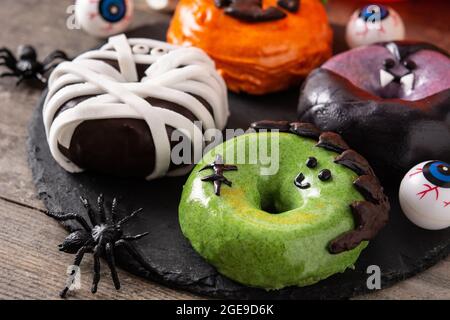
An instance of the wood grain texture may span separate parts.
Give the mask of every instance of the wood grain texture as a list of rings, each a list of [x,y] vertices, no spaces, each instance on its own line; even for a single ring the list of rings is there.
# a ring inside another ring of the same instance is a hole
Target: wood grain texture
[[[11,79],[0,79],[0,222],[0,299],[58,299],[58,293],[64,284],[66,267],[72,263],[73,256],[57,251],[57,245],[67,234],[58,224],[40,212],[44,207],[36,196],[27,162],[26,149],[27,127],[32,110],[39,98],[41,91],[25,86],[16,88]],[[70,0],[2,0],[2,7],[8,10],[0,10],[0,46],[7,46],[13,49],[21,44],[29,43],[37,47],[41,58],[57,47],[63,49],[73,56],[101,43],[78,30],[67,30],[66,25],[66,8],[73,2]],[[198,297],[188,293],[172,290],[122,271],[118,272],[124,288],[117,292],[112,285],[106,264],[102,265],[102,278],[98,294],[92,295],[89,290],[92,273],[92,258],[88,255],[82,265],[82,290],[71,298],[84,299],[193,299]],[[450,51],[449,9],[447,1],[412,1],[393,5],[403,17],[407,26],[407,33],[412,38],[433,42]],[[393,287],[360,297],[357,299],[408,299],[412,298],[441,299],[450,299],[450,257],[434,267]],[[346,0],[331,0],[328,10],[332,22],[341,25],[345,23],[349,14],[362,2]],[[148,11],[143,1],[138,1],[134,26],[161,21],[164,15]]]
[[[74,256],[57,251],[57,246],[67,235],[57,222],[34,210],[2,200],[0,200],[0,243],[3,243],[0,247],[0,299],[58,299],[58,293],[64,287],[67,267],[73,263]],[[195,295],[169,289],[149,281],[138,278],[126,272],[119,270],[122,289],[118,291],[114,289],[106,262],[102,260],[101,279],[98,293],[93,296],[90,292],[93,266],[92,255],[88,254],[83,260],[81,278],[82,288],[70,297],[80,299],[194,299]]]

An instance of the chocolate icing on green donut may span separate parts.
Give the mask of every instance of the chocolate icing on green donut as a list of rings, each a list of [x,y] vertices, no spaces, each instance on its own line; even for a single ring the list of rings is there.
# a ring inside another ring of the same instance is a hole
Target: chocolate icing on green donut
[[[335,158],[335,162],[349,168],[357,173],[360,177],[354,181],[354,186],[363,195],[366,200],[351,203],[350,205],[356,224],[355,230],[346,233],[331,242],[329,248],[330,252],[334,254],[353,249],[363,241],[372,239],[384,227],[388,220],[390,205],[387,196],[383,194],[383,189],[375,175],[373,170],[367,160],[349,147],[339,134],[331,132],[323,132],[318,136],[319,142],[315,145],[341,154]],[[297,122],[291,123],[287,121],[262,121],[251,124],[251,127],[256,130],[267,129],[277,129],[283,132],[292,132],[300,136],[309,138],[316,137],[319,130],[310,124]]]

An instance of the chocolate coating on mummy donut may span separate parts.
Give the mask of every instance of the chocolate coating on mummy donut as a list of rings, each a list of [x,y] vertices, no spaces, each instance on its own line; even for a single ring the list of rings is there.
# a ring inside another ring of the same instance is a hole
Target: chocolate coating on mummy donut
[[[183,48],[148,39],[128,39],[123,35],[110,38],[108,43],[98,50],[86,52],[71,62],[59,65],[52,74],[49,81],[49,91],[43,108],[44,122],[51,152],[56,161],[69,172],[79,172],[87,169],[108,174],[145,177],[151,179],[163,176],[184,174],[190,167],[170,162],[173,147],[183,139],[190,141],[194,155],[203,148],[204,140],[202,129],[224,128],[229,114],[226,89],[223,79],[217,74],[213,63],[202,50],[194,48]],[[178,141],[171,141],[172,133],[177,133]],[[202,128],[193,121],[201,121]]]
[[[289,124],[290,130],[285,130],[289,123],[285,121],[262,121],[250,124],[252,129],[259,130],[265,129],[269,130],[274,128],[284,132],[290,132],[305,138],[311,138],[317,140],[327,142],[322,144],[315,145],[340,154],[335,159],[336,163],[343,165],[354,171],[359,176],[354,182],[354,186],[361,194],[366,201],[356,201],[350,204],[355,223],[354,230],[349,231],[334,239],[329,243],[329,253],[336,254],[353,249],[359,245],[362,241],[367,241],[373,239],[378,233],[388,222],[390,206],[388,198],[384,193],[379,181],[376,177],[373,170],[365,159],[355,151],[349,148],[345,141],[338,134],[330,132],[320,133],[320,130],[310,123],[294,122]],[[300,174],[293,182],[299,187],[304,186],[302,177]]]

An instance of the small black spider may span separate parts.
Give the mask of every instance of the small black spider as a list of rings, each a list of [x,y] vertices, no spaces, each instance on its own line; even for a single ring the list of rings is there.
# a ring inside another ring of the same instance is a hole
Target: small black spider
[[[55,60],[70,60],[63,51],[57,50],[48,55],[42,63],[37,60],[37,55],[36,50],[31,46],[25,45],[18,48],[18,59],[16,59],[10,50],[6,48],[0,48],[0,66],[6,66],[11,72],[5,72],[0,74],[0,78],[7,77],[17,77],[18,79],[16,83],[17,87],[23,80],[36,79],[46,85],[47,80],[44,75],[49,71],[56,67],[61,61],[55,63]]]
[[[73,265],[79,267],[85,253],[92,253],[94,257],[94,274],[91,292],[96,294],[98,284],[100,280],[100,256],[105,256],[106,260],[111,272],[112,279],[116,289],[120,290],[120,282],[116,270],[114,248],[120,246],[124,247],[135,260],[147,268],[147,264],[142,258],[136,250],[127,242],[140,239],[149,234],[148,232],[132,236],[123,234],[122,225],[134,217],[142,211],[142,208],[135,211],[128,216],[118,221],[116,216],[117,208],[117,198],[113,199],[111,209],[109,213],[105,213],[104,204],[104,198],[102,194],[97,198],[98,206],[97,214],[91,207],[87,199],[80,197],[89,217],[92,227],[91,227],[82,216],[76,213],[67,213],[63,214],[47,212],[47,215],[59,221],[75,220],[82,227],[68,235],[59,247],[60,251],[76,255]],[[75,270],[69,276],[69,280],[65,288],[61,291],[60,295],[63,299],[68,291],[74,280]]]
[[[216,195],[220,197],[221,184],[223,183],[231,187],[232,182],[223,176],[224,171],[238,171],[237,166],[224,164],[221,155],[216,155],[215,161],[211,164],[204,166],[200,171],[211,169],[214,171],[214,174],[204,177],[200,180],[205,181],[210,181],[214,183],[214,190]]]

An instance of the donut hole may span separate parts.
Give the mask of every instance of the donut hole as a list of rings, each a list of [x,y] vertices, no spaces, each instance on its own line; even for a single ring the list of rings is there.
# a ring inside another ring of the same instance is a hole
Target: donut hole
[[[297,207],[298,205],[294,203],[284,196],[283,195],[283,190],[285,190],[285,186],[280,185],[276,182],[272,181],[265,182],[259,185],[259,191],[260,196],[259,201],[259,209],[269,214],[281,214],[291,210]]]
[[[260,207],[262,211],[264,211],[269,214],[279,214],[284,212],[286,210],[284,210],[280,207],[279,203],[276,202],[272,196],[271,198],[267,199],[262,198],[261,200]]]

